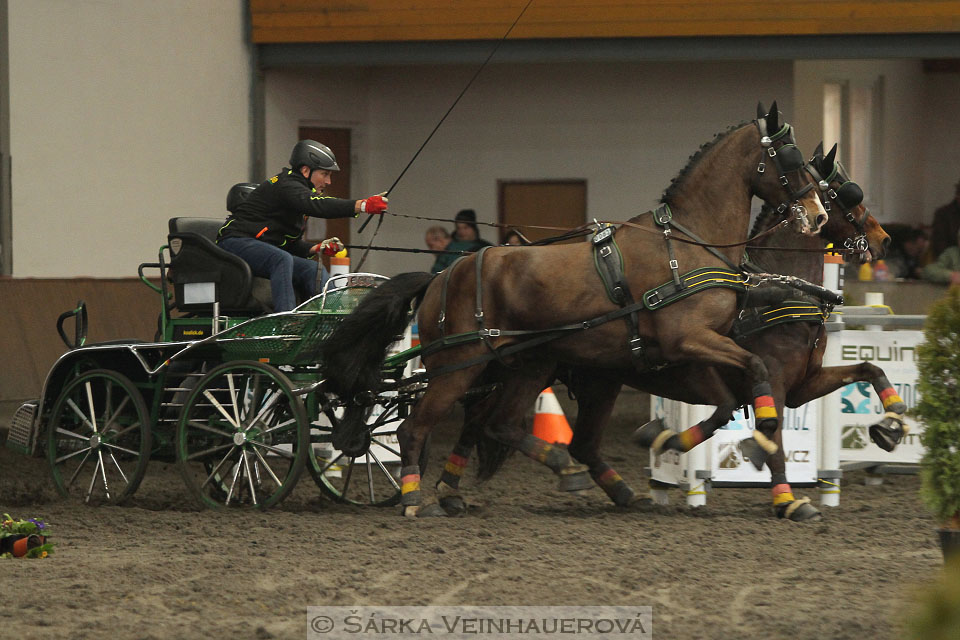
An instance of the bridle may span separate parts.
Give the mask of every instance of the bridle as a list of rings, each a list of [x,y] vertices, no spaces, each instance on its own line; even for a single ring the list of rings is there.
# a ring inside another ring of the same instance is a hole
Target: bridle
[[[815,187],[811,182],[794,191],[787,174],[794,173],[801,177],[806,164],[802,153],[796,146],[792,126],[786,123],[776,132],[772,134],[768,133],[766,120],[761,117],[753,121],[760,133],[760,143],[764,150],[764,156],[762,156],[757,168],[757,174],[764,174],[766,170],[766,159],[770,161],[776,169],[780,183],[788,192],[788,201],[782,201],[774,207],[777,213],[786,219],[788,211],[802,223],[809,224],[805,208],[798,200]]]
[[[855,234],[844,241],[844,249],[851,253],[858,253],[863,261],[869,249],[869,242],[866,236],[864,221],[867,215],[865,210],[860,220],[853,215],[853,210],[862,203],[864,195],[862,190],[858,184],[850,180],[844,168],[840,162],[835,160],[831,172],[826,176],[822,177],[812,161],[805,168],[816,182],[820,191],[822,204],[829,215],[834,204],[844,213],[845,219],[855,228]],[[841,184],[835,189],[830,185],[835,181]]]

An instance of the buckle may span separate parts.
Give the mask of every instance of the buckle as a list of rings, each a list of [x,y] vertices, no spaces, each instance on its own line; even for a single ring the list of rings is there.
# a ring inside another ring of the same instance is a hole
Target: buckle
[[[678,268],[678,261],[675,259],[673,259],[669,261],[669,265],[672,270],[677,270]]]
[[[598,252],[601,258],[606,258],[612,254],[612,249],[609,244],[600,248]]]
[[[659,305],[663,300],[663,299],[658,291],[653,291],[645,297],[646,303],[651,307]]]
[[[500,337],[502,331],[498,329],[481,329],[480,334],[487,337]]]
[[[609,226],[596,233],[592,239],[593,244],[599,244],[606,241],[612,237],[614,228],[611,226]]]

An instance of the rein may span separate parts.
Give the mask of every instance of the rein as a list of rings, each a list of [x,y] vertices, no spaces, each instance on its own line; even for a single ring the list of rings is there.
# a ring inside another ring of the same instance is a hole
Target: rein
[[[388,196],[393,190],[442,124],[465,94],[466,92],[489,62],[527,10],[533,0],[529,0],[503,36],[497,43],[454,101],[421,145],[384,195]],[[373,242],[383,223],[383,215],[381,214],[380,219],[367,247],[363,254],[357,268],[358,272],[363,264],[369,252]],[[361,226],[357,233],[362,233],[370,221],[369,217]]]

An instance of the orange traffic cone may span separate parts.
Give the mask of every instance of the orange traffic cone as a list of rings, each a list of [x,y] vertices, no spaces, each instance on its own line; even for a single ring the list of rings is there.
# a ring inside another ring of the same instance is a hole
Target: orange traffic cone
[[[549,386],[538,396],[535,406],[535,413],[533,427],[533,435],[549,443],[569,444],[573,434],[561,407],[552,390]]]

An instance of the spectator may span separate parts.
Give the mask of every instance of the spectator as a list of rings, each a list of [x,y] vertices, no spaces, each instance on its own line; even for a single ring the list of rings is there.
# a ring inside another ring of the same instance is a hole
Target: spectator
[[[504,236],[503,245],[510,245],[514,246],[526,244],[526,243],[518,231],[514,229],[509,229]]]
[[[923,259],[928,247],[928,239],[924,230],[918,228],[910,227],[894,236],[891,248],[885,260],[886,264],[894,278],[918,279],[922,277],[923,265]]]
[[[447,230],[440,226],[434,226],[427,229],[425,236],[425,243],[429,250],[434,251],[445,251],[451,242],[451,237]],[[433,274],[441,271],[453,261],[457,256],[453,254],[446,254],[438,253],[434,255],[435,261],[430,270]]]
[[[923,279],[933,282],[951,284],[960,284],[960,247],[956,242],[951,246],[947,247],[935,262],[927,265],[923,270]]]
[[[960,226],[960,181],[955,188],[954,199],[949,203],[935,210],[930,238],[932,255],[935,260],[950,246],[956,246],[956,240]]]
[[[491,246],[491,243],[481,238],[479,232],[476,222],[476,214],[474,210],[470,209],[463,209],[455,215],[456,226],[452,237],[453,243],[464,245],[456,248],[457,250],[476,251],[485,246]]]

